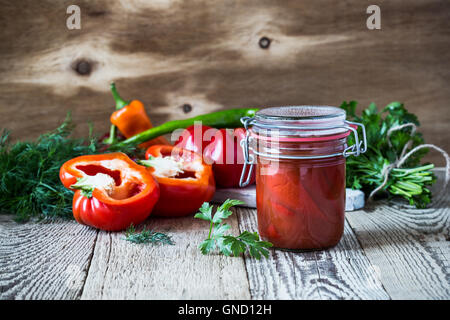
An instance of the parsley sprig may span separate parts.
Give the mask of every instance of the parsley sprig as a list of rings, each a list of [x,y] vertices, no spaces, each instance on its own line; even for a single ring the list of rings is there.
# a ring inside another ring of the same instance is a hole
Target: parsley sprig
[[[156,244],[160,243],[163,244],[174,245],[174,243],[170,236],[160,232],[156,232],[151,230],[147,230],[145,226],[141,232],[137,232],[133,224],[131,224],[125,233],[125,240],[138,244],[142,244],[149,243]]]
[[[228,224],[222,222],[232,215],[231,207],[237,205],[243,204],[245,203],[239,200],[228,199],[218,208],[213,216],[213,206],[206,202],[202,206],[194,217],[200,219],[210,222],[208,238],[199,245],[202,254],[206,254],[218,248],[221,253],[227,256],[238,256],[243,253],[248,249],[250,256],[251,256],[259,260],[263,256],[268,258],[269,254],[267,248],[273,247],[271,243],[266,241],[261,241],[257,232],[244,231],[238,236],[229,235],[224,234],[232,227]]]

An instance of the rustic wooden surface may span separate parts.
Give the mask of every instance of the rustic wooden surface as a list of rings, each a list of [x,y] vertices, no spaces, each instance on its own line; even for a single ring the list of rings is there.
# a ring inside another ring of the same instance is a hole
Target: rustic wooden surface
[[[123,233],[115,233],[99,232],[97,237],[89,274],[86,280],[81,299],[250,299],[249,288],[243,259],[230,259],[220,255],[203,256],[196,246],[207,237],[208,224],[204,221],[190,217],[179,219],[152,219],[146,227],[173,235],[173,239],[176,245],[170,246],[144,246],[125,242]],[[237,220],[235,216],[231,221],[233,232],[238,232]]]
[[[21,224],[13,223],[10,216],[0,216],[0,299],[450,299],[450,192],[448,187],[446,192],[434,201],[433,206],[424,210],[413,209],[400,203],[379,202],[362,210],[347,213],[344,236],[336,247],[322,251],[298,252],[271,250],[269,258],[258,261],[248,256],[228,258],[218,254],[202,256],[196,246],[207,236],[207,223],[190,217],[179,219],[149,219],[146,226],[170,234],[175,242],[174,246],[137,245],[124,240],[124,234],[99,231],[68,221]],[[256,211],[248,208],[237,208],[230,220],[232,232],[257,230]],[[438,180],[435,190],[441,189],[443,170],[437,170]]]
[[[77,224],[72,221],[60,221],[48,223],[42,223],[18,224],[12,221],[12,216],[0,215],[0,299],[76,299],[80,297],[90,265],[98,231]]]
[[[71,0],[56,1],[0,0],[0,126],[11,129],[15,138],[33,138],[61,123],[67,111],[72,109],[74,119],[80,124],[76,134],[87,134],[87,121],[92,121],[98,132],[106,132],[113,102],[107,86],[114,79],[124,98],[142,100],[155,123],[192,116],[209,111],[234,107],[300,104],[339,104],[344,100],[359,100],[362,107],[373,101],[382,106],[394,100],[405,102],[407,107],[418,114],[426,140],[449,150],[448,127],[450,120],[450,69],[448,63],[450,59],[450,1],[436,0],[376,1],[381,9],[381,30],[370,31],[366,27],[366,9],[370,2],[355,0],[342,1],[272,0],[231,1],[205,0],[179,1]],[[67,30],[66,25],[66,9],[71,3],[81,7],[81,30]],[[440,155],[433,152],[428,160],[443,165]]]

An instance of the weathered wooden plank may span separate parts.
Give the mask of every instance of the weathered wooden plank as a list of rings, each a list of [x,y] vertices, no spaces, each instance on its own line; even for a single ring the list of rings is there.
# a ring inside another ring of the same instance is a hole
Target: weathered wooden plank
[[[369,3],[356,0],[341,1],[271,0],[227,1],[202,0],[184,1],[121,1],[117,0],[35,1],[16,1],[0,0],[0,36],[3,44],[0,49],[0,127],[8,127],[16,138],[31,138],[60,124],[68,110],[72,110],[74,119],[79,125],[78,135],[87,134],[87,121],[91,120],[99,132],[109,130],[109,116],[113,109],[113,101],[108,91],[108,82],[115,80],[124,98],[142,100],[156,124],[169,120],[214,110],[234,107],[300,104],[339,104],[344,100],[354,99],[360,101],[362,107],[373,101],[383,106],[393,100],[405,102],[408,108],[418,114],[426,140],[449,150],[450,142],[446,134],[450,119],[448,82],[450,75],[448,30],[450,26],[450,2],[441,0],[377,1],[381,9],[382,29],[371,31],[366,28],[366,10]],[[68,30],[65,25],[66,9],[71,3],[81,6],[81,30]],[[440,156],[432,152],[430,159],[441,162]],[[182,108],[187,103],[193,108]]]
[[[18,224],[12,220],[12,216],[6,215],[0,215],[0,299],[76,299],[80,297],[91,259],[97,234],[96,230],[80,225],[73,221],[58,221],[36,223]]]
[[[390,299],[388,295],[382,286],[377,274],[362,250],[351,228],[346,223],[344,235],[340,243],[334,248],[325,251],[311,252],[295,252],[276,250],[272,250],[270,258],[259,261],[246,256],[246,265],[250,286],[251,295],[253,299]],[[256,210],[246,209],[240,209],[238,213],[239,219],[239,226],[241,230],[257,231],[257,225]]]
[[[198,248],[201,241],[207,238],[208,226],[207,222],[191,217],[173,219],[156,219],[151,218],[148,222],[148,227],[171,235],[175,242],[175,246],[165,245],[144,245],[134,244],[124,240],[124,233],[114,233],[100,232],[96,245],[91,265],[81,298],[86,299],[250,299],[248,282],[243,257],[231,258],[216,254],[202,255]],[[232,218],[230,222],[235,233],[238,229],[237,218]]]
[[[379,202],[369,210],[352,212],[347,214],[347,219],[354,230],[367,256],[377,272],[380,276],[380,280],[388,293],[394,299],[450,299],[450,274],[449,270],[450,252],[449,248],[450,230],[450,195],[448,191],[438,198],[434,199],[433,204],[430,208],[418,210],[406,205],[398,203]],[[443,171],[438,171],[437,174],[442,177]],[[441,178],[437,183],[443,182]],[[435,189],[439,189],[438,185]]]

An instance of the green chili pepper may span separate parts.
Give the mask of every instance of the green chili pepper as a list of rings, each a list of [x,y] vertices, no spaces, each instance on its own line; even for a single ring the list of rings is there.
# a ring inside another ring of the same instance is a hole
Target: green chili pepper
[[[240,108],[236,109],[232,109],[214,112],[182,120],[175,120],[167,122],[159,126],[149,129],[121,142],[115,144],[110,147],[111,150],[119,149],[126,146],[135,146],[147,141],[172,132],[177,129],[182,128],[186,128],[192,125],[196,122],[200,122],[204,125],[216,128],[233,128],[242,127],[240,120],[243,117],[253,117],[258,110],[255,108]]]

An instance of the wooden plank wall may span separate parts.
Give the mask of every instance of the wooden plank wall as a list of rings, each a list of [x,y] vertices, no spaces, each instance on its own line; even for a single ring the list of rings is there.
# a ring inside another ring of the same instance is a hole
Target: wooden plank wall
[[[108,85],[113,79],[126,99],[138,98],[143,101],[156,125],[165,121],[230,107],[300,104],[323,104],[338,105],[344,100],[359,100],[362,107],[373,101],[382,106],[393,100],[403,101],[422,121],[422,131],[427,141],[449,150],[450,96],[450,2],[445,0],[375,1],[381,8],[382,30],[369,31],[366,27],[366,9],[373,1],[348,0],[344,1],[287,1],[265,0],[232,1],[204,0],[130,1],[126,0],[64,1],[0,0],[0,126],[12,129],[14,138],[31,138],[58,125],[68,110],[72,110],[74,119],[79,123],[77,135],[86,134],[88,120],[92,121],[99,132],[107,130],[109,116],[113,107],[113,101],[108,91]],[[75,3],[81,7],[81,30],[67,30],[66,25],[66,7]],[[439,165],[444,163],[436,153],[429,157]]]

